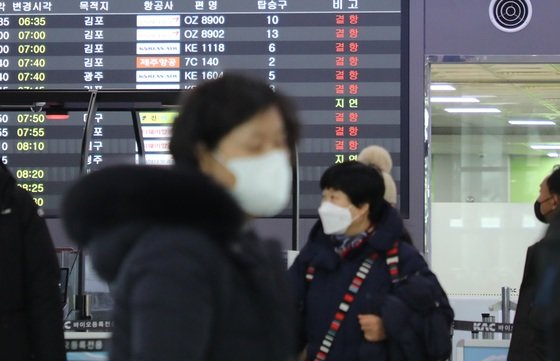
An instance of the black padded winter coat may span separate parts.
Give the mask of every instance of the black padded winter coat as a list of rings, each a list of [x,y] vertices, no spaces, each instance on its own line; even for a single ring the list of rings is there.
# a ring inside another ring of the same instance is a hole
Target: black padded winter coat
[[[227,361],[265,360],[286,361],[293,355],[290,299],[280,252],[275,243],[261,241],[249,231],[243,229],[246,219],[233,199],[210,179],[195,171],[127,166],[101,170],[86,177],[70,191],[64,205],[65,223],[71,236],[89,249],[94,266],[102,278],[111,283],[115,300],[113,337],[110,353],[110,361]]]
[[[66,360],[62,323],[62,302],[58,285],[60,273],[55,251],[45,221],[38,213],[38,209],[30,195],[24,190],[16,186],[15,181],[2,163],[0,170],[0,360],[13,361],[59,361]]]

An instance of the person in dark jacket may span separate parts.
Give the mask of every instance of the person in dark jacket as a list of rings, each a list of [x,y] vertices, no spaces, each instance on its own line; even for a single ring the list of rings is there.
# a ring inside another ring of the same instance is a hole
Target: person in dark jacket
[[[540,313],[547,316],[541,318],[543,335],[546,346],[546,359],[552,361],[560,361],[560,342],[560,310],[558,306],[560,303],[560,212],[556,212],[550,219],[550,224],[545,236],[535,251],[535,257],[540,281],[537,290],[535,298],[534,307],[540,309]]]
[[[357,162],[347,162],[332,166],[324,172],[320,181],[323,199],[318,211],[320,220],[311,231],[307,243],[301,251],[289,271],[296,293],[296,299],[300,312],[300,331],[298,351],[307,347],[307,360],[365,361],[408,360],[433,360],[430,342],[442,342],[448,354],[450,350],[449,328],[453,319],[453,312],[434,274],[430,272],[425,261],[412,245],[401,240],[406,231],[397,210],[384,200],[384,182],[380,173],[373,168]],[[430,340],[424,330],[434,317],[443,322],[443,339]]]
[[[550,242],[555,240],[555,237],[545,237],[527,249],[526,259],[514,322],[512,337],[508,354],[508,361],[522,361],[547,360],[547,349],[546,320],[548,316],[543,307],[539,307],[536,303],[537,292],[543,279],[542,264],[539,260],[539,254],[545,254],[544,250]],[[558,213],[560,202],[560,169],[556,169],[540,183],[539,197],[535,203],[535,214],[536,218],[546,223],[550,222]],[[553,228],[548,231],[554,233]]]
[[[4,164],[0,162],[0,335],[0,360],[21,361],[59,361],[66,360],[62,322],[62,302],[58,284],[60,275],[59,266],[54,247],[46,224],[32,198],[25,190],[17,186],[15,180]]]
[[[250,218],[278,213],[288,204],[292,179],[290,161],[295,144],[297,126],[295,117],[285,98],[271,90],[265,83],[236,75],[225,74],[222,78],[201,84],[189,93],[182,103],[179,115],[174,124],[170,147],[177,166],[170,169],[135,166],[125,166],[104,169],[86,176],[69,191],[63,205],[64,222],[70,236],[90,250],[93,264],[100,276],[111,283],[115,297],[114,322],[110,361],[167,361],[262,360],[287,361],[294,355],[293,312],[280,248],[276,242],[262,241],[251,231]]]

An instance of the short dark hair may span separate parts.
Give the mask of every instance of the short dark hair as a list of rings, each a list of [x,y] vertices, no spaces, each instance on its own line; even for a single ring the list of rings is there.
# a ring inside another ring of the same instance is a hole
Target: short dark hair
[[[553,171],[548,177],[546,182],[550,193],[552,194],[559,195],[560,197],[560,167],[555,166]]]
[[[328,168],[323,174],[320,180],[320,186],[322,191],[328,188],[344,192],[349,198],[353,205],[359,207],[368,202],[370,208],[369,215],[369,219],[375,223],[381,219],[384,210],[386,206],[390,206],[384,199],[385,187],[383,177],[377,169],[356,161],[350,161],[342,163],[336,164]]]
[[[220,78],[202,83],[186,94],[181,106],[180,112],[174,123],[170,143],[170,151],[174,158],[176,163],[182,165],[190,165],[198,167],[198,161],[196,153],[196,146],[201,143],[209,150],[215,150],[221,139],[235,128],[247,121],[255,115],[274,106],[281,112],[288,143],[293,157],[298,134],[298,123],[294,109],[290,101],[283,95],[272,90],[269,85],[262,81],[238,74],[227,73]]]

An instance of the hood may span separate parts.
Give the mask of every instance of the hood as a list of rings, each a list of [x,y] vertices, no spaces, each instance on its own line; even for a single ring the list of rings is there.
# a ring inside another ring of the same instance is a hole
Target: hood
[[[76,182],[65,195],[62,206],[62,215],[64,227],[72,240],[82,247],[91,251],[94,266],[103,278],[111,279],[122,259],[134,244],[138,235],[147,227],[154,225],[163,225],[187,227],[203,232],[218,242],[228,243],[240,230],[246,218],[236,203],[223,188],[197,170],[130,165],[105,168],[87,175]],[[107,263],[103,267],[100,262]]]
[[[11,200],[12,200],[15,189],[16,183],[15,179],[4,164],[0,160],[0,210],[4,210],[5,208],[10,207]]]
[[[375,252],[385,252],[392,248],[395,241],[399,240],[403,241],[404,237],[409,237],[406,230],[402,219],[399,213],[399,211],[387,203],[385,203],[384,206],[383,216],[376,226],[375,232],[368,240],[366,247],[368,253]]]

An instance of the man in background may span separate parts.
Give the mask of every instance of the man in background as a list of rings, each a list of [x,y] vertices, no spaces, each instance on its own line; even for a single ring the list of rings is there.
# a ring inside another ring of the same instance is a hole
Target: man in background
[[[549,247],[550,241],[558,241],[560,238],[548,236],[553,227],[551,226],[543,239],[528,248],[515,318],[513,332],[508,355],[508,361],[530,361],[551,360],[548,356],[549,351],[547,346],[549,337],[547,328],[548,318],[544,304],[539,301],[543,281],[546,277],[543,271],[543,250]],[[545,223],[550,223],[552,219],[557,218],[560,202],[560,169],[557,168],[541,182],[539,195],[534,208],[536,218]]]
[[[549,228],[543,241],[543,245],[539,249],[537,255],[537,261],[542,280],[538,289],[535,302],[536,307],[541,308],[546,316],[544,323],[545,335],[548,347],[548,356],[547,360],[556,361],[560,361],[560,260],[560,213],[556,213],[551,220]]]
[[[0,360],[11,361],[66,361],[62,323],[62,305],[58,283],[60,276],[59,266],[54,247],[46,224],[32,198],[26,191],[16,185],[16,181],[4,164],[0,161]]]

